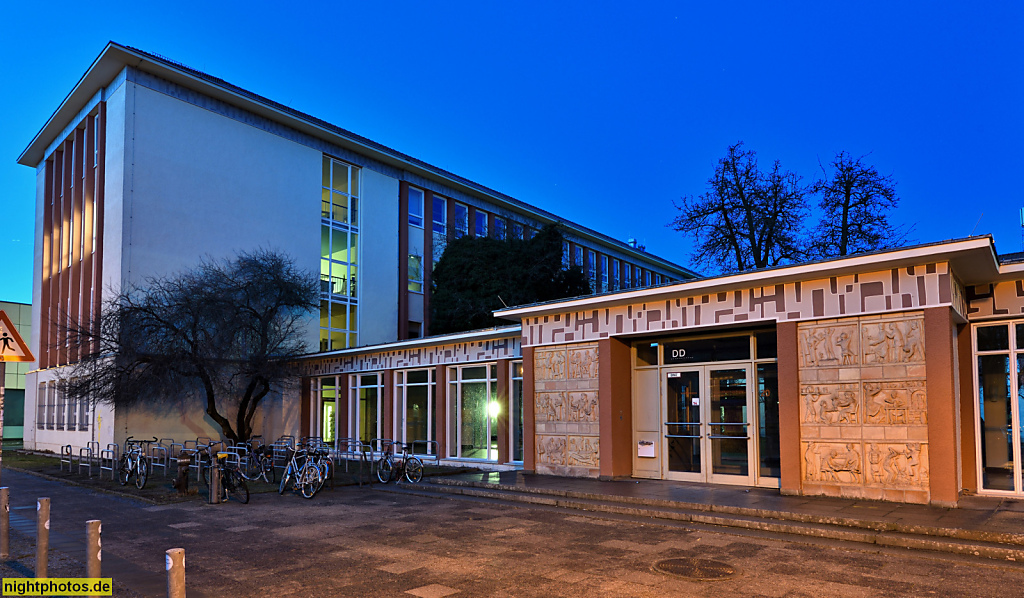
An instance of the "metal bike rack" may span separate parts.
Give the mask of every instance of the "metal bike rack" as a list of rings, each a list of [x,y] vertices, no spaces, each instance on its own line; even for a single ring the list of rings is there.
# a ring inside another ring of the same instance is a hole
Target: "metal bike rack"
[[[149,448],[149,453],[148,457],[152,468],[162,467],[164,477],[166,478],[169,465],[170,452],[167,446],[166,446],[161,443],[151,444]]]
[[[80,475],[84,467],[88,470],[88,476],[92,477],[93,458],[92,448],[91,445],[94,443],[89,443],[89,446],[79,448],[78,471]]]
[[[174,459],[179,457],[184,448],[185,448],[183,444],[172,442],[167,445],[170,451],[169,458]]]
[[[72,450],[72,445],[68,444],[61,447],[61,450],[59,464],[60,470],[63,471],[64,464],[67,464],[69,473],[71,472],[72,468],[73,455]]]
[[[108,443],[106,449],[100,451],[99,460],[100,477],[102,477],[104,471],[111,471],[111,480],[116,479],[116,473],[120,452],[118,443]],[[109,466],[103,465],[106,461],[110,462]]]

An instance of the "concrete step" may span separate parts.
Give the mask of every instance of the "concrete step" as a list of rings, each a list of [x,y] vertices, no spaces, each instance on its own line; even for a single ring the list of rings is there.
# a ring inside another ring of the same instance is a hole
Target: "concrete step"
[[[1024,538],[1013,534],[996,534],[918,525],[900,525],[876,521],[821,516],[746,508],[585,493],[446,479],[432,479],[420,484],[398,484],[402,491],[428,496],[461,496],[505,502],[537,505],[585,511],[739,529],[938,552],[1020,563],[1024,563]],[[991,535],[1011,541],[991,540]]]

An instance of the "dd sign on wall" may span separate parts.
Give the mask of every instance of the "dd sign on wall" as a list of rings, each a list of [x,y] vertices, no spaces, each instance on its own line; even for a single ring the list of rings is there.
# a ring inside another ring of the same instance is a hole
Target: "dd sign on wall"
[[[7,315],[3,310],[0,310],[0,362],[29,362],[34,361],[34,357]]]

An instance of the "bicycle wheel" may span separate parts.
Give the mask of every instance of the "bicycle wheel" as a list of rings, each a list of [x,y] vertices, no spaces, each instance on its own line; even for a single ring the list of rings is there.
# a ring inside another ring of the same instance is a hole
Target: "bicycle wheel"
[[[260,458],[260,464],[263,476],[265,481],[270,484],[274,484],[276,481],[276,469],[274,466],[273,458],[265,455]]]
[[[148,459],[144,457],[140,457],[137,466],[135,485],[140,490],[144,488],[148,479],[150,467]]]
[[[228,497],[233,497],[243,504],[249,503],[249,490],[244,478],[243,478],[239,469],[228,469],[225,473],[225,490]]]
[[[319,468],[310,461],[303,469],[300,479],[301,480],[300,489],[301,495],[308,500],[314,497],[322,485],[323,477]]]
[[[118,480],[121,486],[127,485],[127,484],[131,476],[132,470],[129,459],[127,455],[122,455],[119,461],[118,468]]]
[[[394,464],[389,455],[384,455],[378,460],[376,468],[377,476],[381,483],[387,483],[390,481],[393,474]]]
[[[420,459],[414,456],[411,456],[406,459],[404,468],[406,480],[411,483],[418,483],[423,478],[423,465]]]
[[[279,487],[279,494],[283,494],[287,488],[288,484],[293,473],[291,464],[289,464],[283,473]]]

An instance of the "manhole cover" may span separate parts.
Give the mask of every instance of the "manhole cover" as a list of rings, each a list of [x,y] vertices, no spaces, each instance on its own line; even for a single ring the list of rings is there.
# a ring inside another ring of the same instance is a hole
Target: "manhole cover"
[[[705,559],[689,558],[673,558],[655,562],[654,569],[662,573],[699,580],[711,580],[724,579],[734,576],[737,572],[733,566],[723,562]]]

